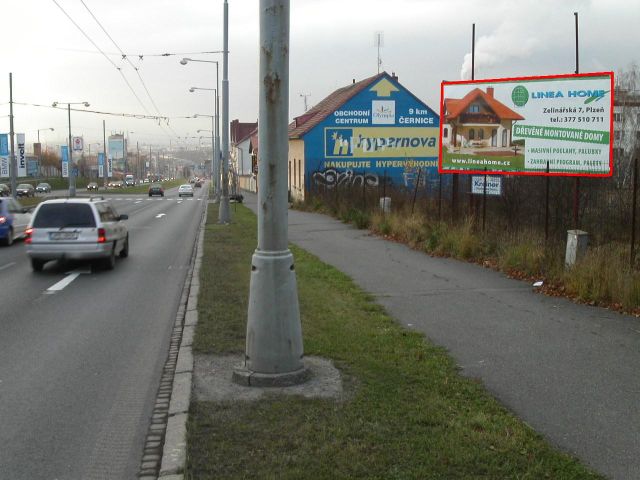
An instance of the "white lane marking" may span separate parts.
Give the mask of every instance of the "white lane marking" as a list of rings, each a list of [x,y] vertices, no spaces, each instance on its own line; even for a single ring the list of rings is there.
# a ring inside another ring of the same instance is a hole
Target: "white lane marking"
[[[184,200],[179,200],[178,199],[177,204],[181,204],[183,201]]]
[[[67,286],[73,281],[80,275],[85,272],[70,272],[65,278],[53,285],[47,289],[48,292],[59,291],[63,289]]]
[[[156,214],[155,218],[161,218],[166,215],[165,213],[161,213],[157,215]]]
[[[139,200],[135,201],[135,204],[138,204],[142,202],[142,200]]]
[[[0,271],[1,271],[5,269],[9,268],[17,263],[14,262],[11,262],[7,264],[0,267]]]

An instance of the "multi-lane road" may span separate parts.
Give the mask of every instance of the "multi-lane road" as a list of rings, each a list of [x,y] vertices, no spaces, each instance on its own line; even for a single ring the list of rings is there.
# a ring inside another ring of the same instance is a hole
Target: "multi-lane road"
[[[205,204],[205,188],[196,188],[194,198],[178,198],[176,188],[167,191],[164,198],[141,195],[111,195],[112,201],[118,212],[129,215],[130,255],[125,259],[118,259],[114,271],[92,270],[88,264],[60,264],[51,261],[41,273],[33,273],[21,241],[9,247],[0,247],[0,477],[15,480],[62,479],[134,479],[139,468],[146,435],[163,365],[167,357],[169,341]]]

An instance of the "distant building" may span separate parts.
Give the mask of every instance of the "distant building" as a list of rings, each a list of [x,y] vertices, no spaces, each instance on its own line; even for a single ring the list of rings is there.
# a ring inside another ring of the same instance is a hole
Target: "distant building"
[[[257,122],[249,123],[243,123],[236,119],[232,121],[230,125],[231,153],[232,174],[236,180],[239,188],[251,191],[257,191],[256,182],[256,172],[254,166],[257,160]]]
[[[439,118],[435,112],[399,83],[396,76],[383,72],[373,76],[338,89],[303,114],[295,118],[289,127],[288,182],[291,198],[300,200],[305,198],[306,192],[317,189],[331,189],[338,185],[348,187],[376,187],[385,182],[392,186],[412,188],[420,172],[422,178],[437,178]]]

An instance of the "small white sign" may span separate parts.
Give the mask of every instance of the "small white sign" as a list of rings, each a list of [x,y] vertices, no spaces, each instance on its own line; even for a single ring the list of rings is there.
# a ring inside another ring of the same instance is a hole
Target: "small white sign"
[[[68,178],[69,176],[69,162],[67,161],[63,161],[62,164],[62,177],[64,178]]]
[[[395,100],[372,100],[372,124],[392,125],[395,124]]]
[[[83,149],[83,137],[76,136],[72,138],[73,151],[82,151]]]
[[[484,181],[486,177],[487,182],[486,187],[486,195],[501,195],[501,176],[472,176],[472,193],[481,195],[485,193],[485,188]]]

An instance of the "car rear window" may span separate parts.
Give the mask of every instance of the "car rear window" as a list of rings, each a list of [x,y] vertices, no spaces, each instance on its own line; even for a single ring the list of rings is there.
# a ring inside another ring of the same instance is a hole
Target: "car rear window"
[[[59,203],[55,204],[42,204],[36,216],[33,221],[33,228],[61,228],[72,227],[91,228],[96,226],[94,216],[91,207],[84,204]]]

